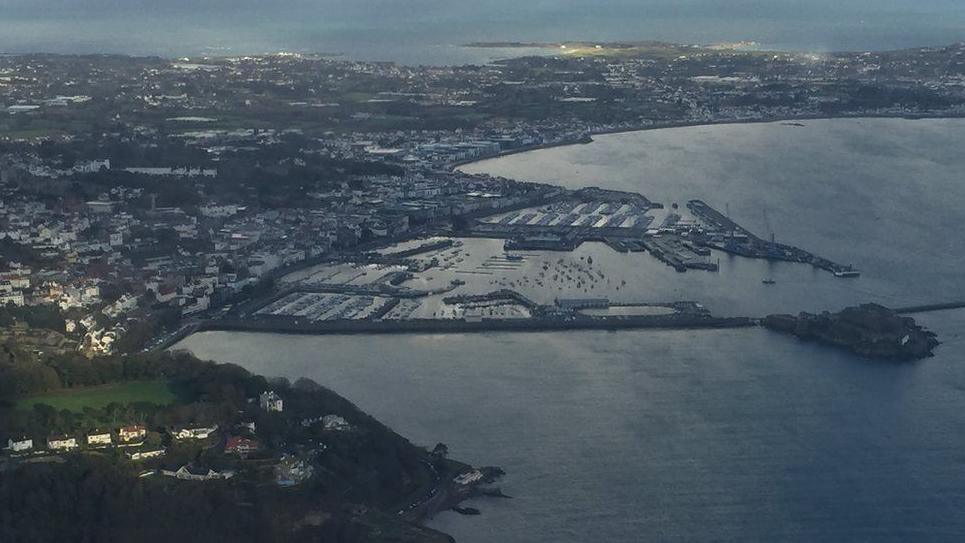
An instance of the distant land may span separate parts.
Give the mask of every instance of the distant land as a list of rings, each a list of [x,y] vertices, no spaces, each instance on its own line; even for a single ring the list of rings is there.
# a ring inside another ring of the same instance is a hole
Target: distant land
[[[630,49],[646,47],[681,48],[742,49],[759,46],[758,42],[750,40],[709,44],[700,44],[688,45],[649,40],[610,42],[584,41],[578,40],[576,41],[544,42],[494,41],[469,42],[462,45],[463,47],[484,48],[545,48],[549,49],[570,48]]]

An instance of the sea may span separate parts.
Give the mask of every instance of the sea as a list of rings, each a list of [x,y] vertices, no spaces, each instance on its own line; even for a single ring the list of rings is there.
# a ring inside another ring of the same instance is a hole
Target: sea
[[[332,388],[418,445],[447,444],[452,456],[478,465],[498,465],[507,473],[500,486],[512,499],[483,498],[470,501],[480,516],[443,512],[428,523],[465,543],[512,541],[549,543],[603,541],[959,542],[965,539],[965,309],[917,315],[942,341],[934,357],[909,364],[873,361],[761,329],[340,336],[292,336],[252,333],[205,332],[177,344],[203,358],[235,363],[267,376],[308,377]],[[721,272],[676,273],[662,265],[641,264],[640,255],[602,257],[609,248],[588,244],[580,249],[607,259],[606,268],[627,278],[633,296],[648,301],[687,299],[704,301],[715,313],[757,315],[767,311],[831,310],[865,300],[904,305],[965,299],[965,174],[965,120],[851,119],[690,127],[598,136],[593,143],[547,149],[478,162],[463,169],[573,187],[592,186],[638,191],[668,206],[699,197],[757,233],[854,265],[863,275],[846,281],[804,266],[722,258]],[[774,277],[775,285],[762,285],[762,277]]]
[[[537,51],[465,48],[461,45],[476,41],[526,42],[654,40],[693,44],[754,41],[762,48],[811,51],[888,49],[942,45],[965,40],[965,5],[959,0],[538,0],[523,2],[508,0],[453,1],[449,0],[207,0],[203,2],[179,0],[0,0],[0,53],[50,52],[57,53],[114,53],[168,56],[217,56],[255,54],[283,51],[326,54],[351,59],[393,61],[409,64],[455,64],[480,63]]]

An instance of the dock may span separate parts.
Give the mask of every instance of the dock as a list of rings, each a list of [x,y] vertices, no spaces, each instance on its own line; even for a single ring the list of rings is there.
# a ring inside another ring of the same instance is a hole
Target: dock
[[[686,205],[692,214],[704,223],[710,231],[700,243],[704,246],[743,257],[809,264],[816,268],[824,270],[843,278],[856,277],[860,274],[850,266],[843,265],[811,253],[801,248],[762,239],[742,227],[731,219],[701,200],[690,200]]]

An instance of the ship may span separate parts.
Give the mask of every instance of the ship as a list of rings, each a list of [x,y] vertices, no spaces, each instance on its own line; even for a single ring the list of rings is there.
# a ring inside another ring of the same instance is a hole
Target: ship
[[[772,285],[776,283],[777,282],[773,279],[769,278],[762,280],[762,283],[768,285]]]
[[[506,255],[506,260],[509,261],[514,262],[518,262],[523,261],[523,257],[519,255]]]
[[[861,276],[860,272],[856,270],[849,269],[847,270],[840,270],[834,272],[834,276],[840,278],[856,278]]]

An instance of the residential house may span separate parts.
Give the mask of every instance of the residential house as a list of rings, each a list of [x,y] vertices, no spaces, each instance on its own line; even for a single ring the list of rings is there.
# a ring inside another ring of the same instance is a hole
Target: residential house
[[[162,447],[162,449],[145,450],[135,451],[127,453],[128,458],[131,460],[140,460],[152,458],[159,457],[164,455],[166,451]]]
[[[177,429],[172,432],[173,439],[206,439],[218,430],[218,425],[206,426],[194,425]]]
[[[161,474],[183,480],[188,480],[203,481],[219,479],[228,479],[234,476],[234,472],[229,470],[219,472],[209,468],[203,468],[189,464],[181,467],[177,471],[166,470],[162,470]]]
[[[283,412],[283,400],[273,391],[264,391],[259,398],[260,407],[267,412]]]
[[[237,454],[243,456],[245,456],[251,452],[258,450],[261,446],[258,441],[240,436],[233,436],[227,439],[224,451],[227,454]]]
[[[87,435],[87,444],[90,446],[107,446],[112,444],[112,437],[110,432],[96,431]]]
[[[8,439],[8,444],[6,448],[8,451],[15,453],[25,452],[30,450],[33,448],[33,444],[32,439],[24,436],[17,439]]]
[[[70,450],[78,447],[75,437],[63,435],[53,435],[48,438],[47,442],[49,450]]]
[[[351,429],[351,425],[343,418],[337,415],[331,414],[329,415],[325,415],[322,419],[322,425],[324,430],[331,431],[342,431]]]
[[[119,441],[123,443],[132,443],[142,441],[146,435],[146,431],[145,427],[138,425],[119,428],[118,433]]]

